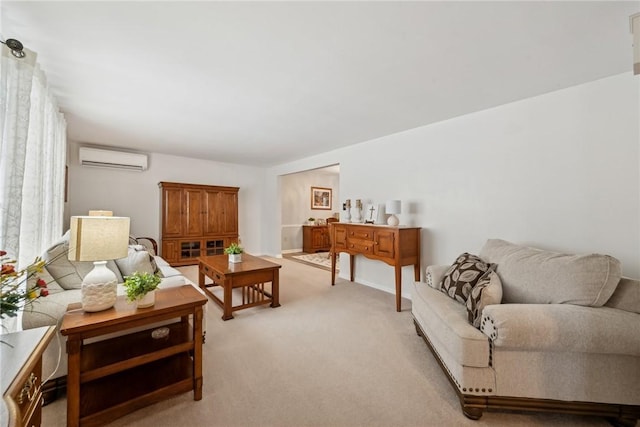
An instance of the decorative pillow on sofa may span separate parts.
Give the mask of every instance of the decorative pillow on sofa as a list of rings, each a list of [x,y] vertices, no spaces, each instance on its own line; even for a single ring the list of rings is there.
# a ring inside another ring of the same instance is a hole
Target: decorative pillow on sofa
[[[441,283],[441,290],[452,298],[465,305],[471,291],[476,284],[485,273],[494,269],[496,265],[486,263],[477,256],[467,253],[462,253],[447,271]]]
[[[159,269],[155,259],[155,255],[152,250],[151,250],[145,246],[140,244],[135,244],[137,245],[129,245],[130,250],[132,249],[139,252],[147,252],[149,256],[149,260],[153,269],[153,273],[156,274],[158,273]]]
[[[157,269],[157,266],[154,259],[153,265],[151,261],[153,259],[146,250],[138,250],[130,245],[128,251],[128,255],[127,257],[115,260],[115,261],[123,276],[129,276],[135,272],[155,274]]]
[[[491,269],[483,275],[471,291],[466,303],[469,322],[479,329],[482,316],[482,312],[485,306],[495,304],[500,304],[502,297],[502,283],[497,273]]]

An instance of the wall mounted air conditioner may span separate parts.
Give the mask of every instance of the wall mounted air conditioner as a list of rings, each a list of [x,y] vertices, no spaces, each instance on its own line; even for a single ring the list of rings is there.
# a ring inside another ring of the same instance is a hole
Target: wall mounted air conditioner
[[[108,150],[85,147],[80,147],[79,152],[79,161],[82,166],[107,168],[118,169],[122,169],[142,172],[148,168],[148,160],[147,155],[134,153]]]

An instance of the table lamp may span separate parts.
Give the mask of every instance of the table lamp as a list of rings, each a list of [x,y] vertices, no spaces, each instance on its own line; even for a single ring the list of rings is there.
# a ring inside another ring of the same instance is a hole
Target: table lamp
[[[117,276],[106,265],[108,260],[123,258],[128,255],[128,248],[130,219],[126,217],[102,216],[72,216],[68,258],[72,261],[93,261],[95,267],[83,279],[81,290],[81,298],[83,311],[92,312],[105,310],[115,305],[117,288]]]
[[[385,211],[387,214],[391,214],[387,220],[387,224],[391,226],[399,226],[399,219],[395,214],[401,214],[401,200],[387,200],[385,207]]]

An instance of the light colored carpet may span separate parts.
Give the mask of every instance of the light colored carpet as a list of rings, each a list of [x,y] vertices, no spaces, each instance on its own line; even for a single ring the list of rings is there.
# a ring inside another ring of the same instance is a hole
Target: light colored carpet
[[[328,252],[322,252],[320,253],[308,254],[296,255],[290,256],[292,258],[306,262],[324,267],[331,270],[331,260]],[[339,269],[339,265],[340,264],[336,263],[336,271],[340,270]]]
[[[110,426],[366,426],[608,426],[602,418],[554,414],[507,412],[486,412],[479,421],[470,421],[462,415],[457,397],[447,379],[413,326],[409,301],[403,300],[403,312],[396,312],[394,295],[339,279],[333,288],[325,271],[287,259],[270,259],[283,265],[280,275],[282,306],[276,309],[265,306],[234,312],[234,320],[222,321],[220,308],[210,301],[207,312],[207,335],[203,353],[204,376],[203,399],[195,403],[192,393],[185,393],[137,411],[112,422]],[[43,408],[43,425],[47,427],[64,427],[66,418],[66,400],[62,398]],[[196,266],[182,269],[194,281],[198,280]]]

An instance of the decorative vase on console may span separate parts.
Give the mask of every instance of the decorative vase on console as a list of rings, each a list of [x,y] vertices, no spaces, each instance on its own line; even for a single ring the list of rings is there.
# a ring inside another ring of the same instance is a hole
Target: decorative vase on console
[[[350,199],[348,199],[345,201],[344,208],[345,212],[344,217],[344,222],[349,223],[351,222],[351,212],[350,214],[351,207],[351,203]]]
[[[362,216],[361,212],[362,208],[362,204],[360,199],[356,199],[356,201],[354,211],[352,217],[353,221],[352,222],[358,223],[362,222]]]

